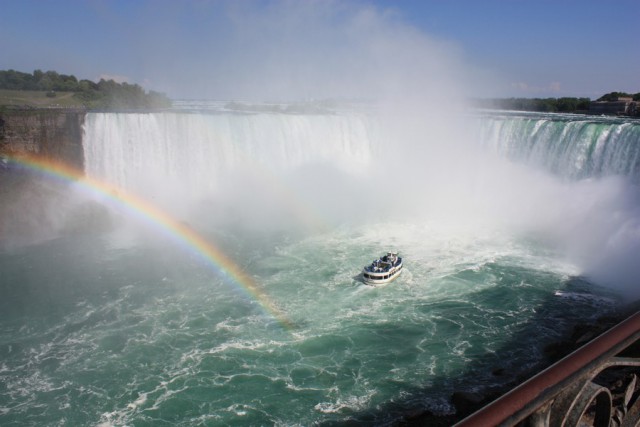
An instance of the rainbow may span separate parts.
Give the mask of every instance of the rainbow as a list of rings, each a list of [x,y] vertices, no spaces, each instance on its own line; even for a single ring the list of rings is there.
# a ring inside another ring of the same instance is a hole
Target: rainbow
[[[15,156],[3,156],[11,164],[18,165],[40,174],[73,183],[90,192],[98,195],[107,200],[118,209],[158,229],[166,236],[190,252],[194,253],[206,263],[217,271],[225,274],[236,287],[250,298],[258,302],[267,314],[274,318],[287,330],[292,329],[292,324],[281,310],[274,304],[266,293],[248,274],[211,242],[206,240],[191,228],[142,198],[102,181],[86,176],[82,171],[62,162],[31,155],[25,155]]]

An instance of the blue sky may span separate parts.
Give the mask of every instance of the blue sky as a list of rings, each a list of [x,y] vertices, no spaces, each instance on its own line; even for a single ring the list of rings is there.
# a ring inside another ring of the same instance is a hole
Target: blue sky
[[[36,69],[51,70],[93,80],[103,77],[140,84],[147,89],[163,91],[173,98],[266,99],[361,97],[420,92],[487,97],[536,97],[585,96],[593,99],[611,91],[640,92],[640,43],[638,39],[640,0],[587,1],[553,0],[523,1],[509,0],[424,1],[360,0],[347,1],[187,0],[1,0],[0,39],[4,41],[0,58],[0,68],[31,72]]]

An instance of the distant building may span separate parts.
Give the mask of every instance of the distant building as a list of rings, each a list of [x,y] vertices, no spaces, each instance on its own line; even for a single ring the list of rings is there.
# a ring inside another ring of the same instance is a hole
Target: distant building
[[[592,101],[590,105],[589,113],[596,115],[636,115],[640,114],[640,102],[634,100],[630,97],[619,97],[614,101]]]

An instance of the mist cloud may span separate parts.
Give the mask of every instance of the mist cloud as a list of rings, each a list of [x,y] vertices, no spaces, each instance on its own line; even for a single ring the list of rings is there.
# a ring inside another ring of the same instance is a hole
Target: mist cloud
[[[439,216],[465,222],[486,222],[546,239],[591,276],[603,283],[616,283],[631,289],[631,282],[638,272],[634,258],[639,248],[637,203],[630,203],[634,191],[618,181],[565,183],[549,175],[479,153],[473,131],[462,117],[466,96],[496,77],[475,73],[472,65],[465,63],[463,50],[454,43],[431,36],[408,24],[397,11],[354,2],[322,1],[230,2],[155,2],[142,11],[144,25],[127,29],[128,54],[139,58],[138,78],[175,98],[228,99],[259,101],[294,101],[316,99],[360,99],[377,101],[384,144],[368,185],[384,188],[394,209],[389,215],[409,217]],[[560,90],[562,82],[536,83],[517,83],[528,90]],[[188,29],[180,25],[182,16],[195,13],[200,18]],[[104,70],[116,76],[118,70]],[[316,195],[325,188],[313,188]],[[306,182],[316,181],[305,174]],[[354,200],[348,193],[343,200]],[[331,184],[330,197],[336,195]]]
[[[441,86],[452,88],[449,82],[461,76],[460,50],[451,43],[431,38],[404,22],[398,13],[358,3],[308,1],[302,2],[280,1],[258,4],[253,2],[175,3],[151,10],[146,24],[134,37],[134,48],[140,56],[146,78],[158,88],[177,98],[242,99],[258,101],[269,100],[293,101],[313,99],[344,98],[376,99],[401,93],[430,92],[437,97]],[[187,33],[175,23],[182,13],[194,13],[195,7],[202,20]]]

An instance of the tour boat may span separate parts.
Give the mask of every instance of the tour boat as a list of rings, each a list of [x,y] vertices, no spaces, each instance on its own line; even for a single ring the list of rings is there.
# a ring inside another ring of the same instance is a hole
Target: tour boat
[[[368,284],[380,284],[387,283],[395,279],[401,273],[403,266],[402,258],[398,256],[398,252],[388,252],[387,254],[374,261],[369,265],[365,266],[363,270],[363,274],[364,282]]]

